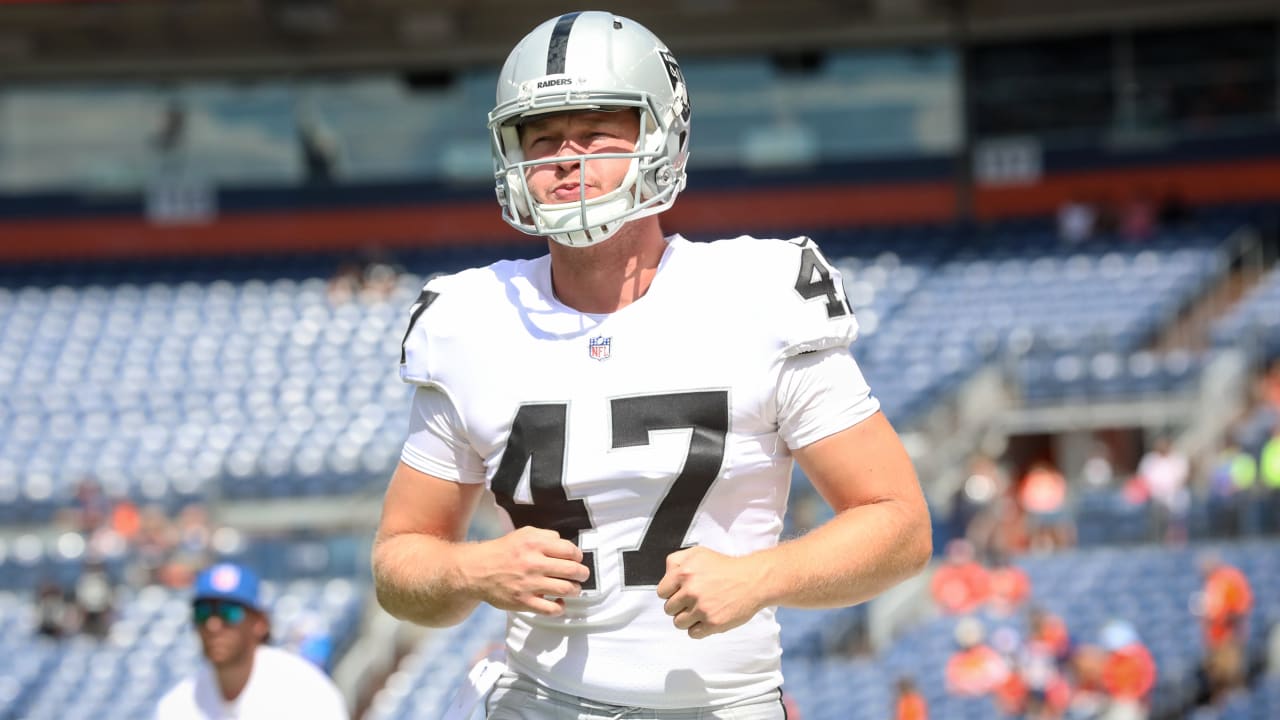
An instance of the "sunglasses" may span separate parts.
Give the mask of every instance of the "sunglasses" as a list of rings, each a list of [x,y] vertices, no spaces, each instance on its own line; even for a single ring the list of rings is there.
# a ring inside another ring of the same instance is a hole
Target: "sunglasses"
[[[247,615],[247,609],[244,605],[230,601],[216,600],[198,600],[193,605],[193,612],[194,620],[197,625],[202,625],[208,622],[212,617],[216,616],[225,624],[231,626],[237,625],[244,621]]]

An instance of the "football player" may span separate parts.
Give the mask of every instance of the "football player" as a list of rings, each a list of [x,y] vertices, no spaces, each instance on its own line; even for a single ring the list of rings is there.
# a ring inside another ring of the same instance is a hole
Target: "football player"
[[[680,66],[662,41],[631,19],[604,12],[580,12],[549,19],[516,44],[500,73],[491,127],[497,195],[504,219],[518,230],[549,239],[547,256],[499,263],[430,280],[411,309],[402,345],[401,377],[416,386],[408,438],[386,493],[372,559],[379,602],[394,616],[430,627],[457,624],[482,601],[509,612],[503,665],[472,674],[497,680],[477,690],[490,720],[570,718],[784,718],[777,607],[832,608],[863,602],[922,569],[932,552],[928,513],[911,461],[848,350],[858,330],[838,274],[812,241],[738,238],[703,244],[663,234],[658,219],[685,186],[692,111]],[[836,512],[832,520],[802,537],[779,543],[794,461]],[[466,542],[469,522],[487,488],[510,528],[494,540]]]

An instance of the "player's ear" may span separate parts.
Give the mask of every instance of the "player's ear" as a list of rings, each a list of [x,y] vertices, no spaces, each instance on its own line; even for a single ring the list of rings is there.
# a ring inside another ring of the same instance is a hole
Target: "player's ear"
[[[251,611],[254,634],[257,637],[260,644],[269,644],[271,639],[270,635],[271,633],[270,623],[267,617],[262,612]]]

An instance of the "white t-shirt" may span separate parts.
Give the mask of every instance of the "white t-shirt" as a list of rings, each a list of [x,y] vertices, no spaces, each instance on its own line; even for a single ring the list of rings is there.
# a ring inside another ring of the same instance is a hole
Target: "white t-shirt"
[[[510,667],[553,689],[602,702],[628,706],[675,708],[720,705],[764,693],[781,685],[779,630],[771,607],[733,631],[697,641],[672,626],[655,591],[670,553],[696,544],[733,556],[776,546],[783,524],[793,460],[790,451],[850,427],[880,409],[848,351],[858,328],[843,295],[840,276],[810,241],[739,239],[695,244],[674,236],[646,295],[612,315],[590,315],[563,306],[552,293],[549,258],[505,262],[431,280],[414,306],[403,346],[402,379],[420,386],[402,459],[411,467],[446,480],[488,485],[509,527],[529,525],[555,530],[581,547],[593,575],[579,598],[567,598],[561,618],[512,612],[506,642]]]
[[[239,696],[231,701],[223,699],[212,666],[203,662],[193,676],[182,681],[164,695],[157,707],[155,720],[277,720],[283,718],[305,718],[309,720],[348,720],[349,716],[345,700],[336,686],[318,667],[300,656],[269,646],[259,646],[255,653],[250,678]]]
[[[1185,456],[1175,452],[1162,453],[1151,451],[1144,455],[1139,464],[1138,474],[1145,479],[1151,496],[1172,509],[1181,510],[1185,504],[1185,491],[1189,473],[1189,463]]]

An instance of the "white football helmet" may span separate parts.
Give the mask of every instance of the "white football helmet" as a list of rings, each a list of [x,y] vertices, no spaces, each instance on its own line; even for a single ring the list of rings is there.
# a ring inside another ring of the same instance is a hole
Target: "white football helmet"
[[[497,103],[488,118],[493,144],[496,192],[506,222],[524,233],[549,237],[568,246],[590,246],[611,237],[626,221],[666,211],[685,185],[690,123],[690,107],[685,82],[677,62],[663,42],[641,24],[611,13],[590,11],[565,14],[541,24],[519,42],[507,58],[497,84]],[[631,157],[630,169],[618,188],[597,198],[586,198],[584,185],[579,201],[549,204],[532,199],[526,179],[530,166],[574,160],[584,164],[591,155],[565,156],[529,161],[522,154],[517,128],[523,119],[547,113],[581,110],[605,110],[636,108],[641,122],[635,152],[594,155],[598,158]]]

